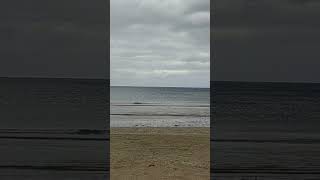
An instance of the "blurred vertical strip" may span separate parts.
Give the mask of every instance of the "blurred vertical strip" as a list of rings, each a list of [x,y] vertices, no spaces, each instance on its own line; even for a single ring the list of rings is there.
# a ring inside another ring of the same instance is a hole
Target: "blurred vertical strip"
[[[214,79],[213,74],[214,68],[215,54],[214,47],[215,49],[214,42],[214,19],[215,11],[214,13],[215,4],[215,0],[210,0],[210,179],[213,179],[213,175],[212,177],[213,171],[213,165],[212,167],[213,158],[212,153],[213,155],[213,140],[212,142],[213,136],[214,121],[213,118],[214,118],[213,113],[213,106],[214,96],[213,85]]]

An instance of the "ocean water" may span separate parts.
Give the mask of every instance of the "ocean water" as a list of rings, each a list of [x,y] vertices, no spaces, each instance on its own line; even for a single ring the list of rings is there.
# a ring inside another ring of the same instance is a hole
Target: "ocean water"
[[[294,83],[259,83],[237,82],[213,82],[212,87],[212,93],[211,148],[212,155],[211,164],[212,172],[214,179],[266,179],[270,180],[283,179],[319,179],[320,165],[320,84]]]
[[[164,87],[111,87],[110,99],[111,105],[110,117],[111,127],[210,127],[210,92],[209,88],[186,88]]]
[[[1,116],[3,120],[0,123],[2,129],[57,129],[64,130],[73,129],[77,130],[81,129],[102,130],[106,129],[108,125],[106,118],[108,117],[107,105],[108,99],[108,93],[107,82],[103,80],[66,79],[24,78],[1,78],[0,81],[1,86],[0,91],[0,108]]]
[[[108,153],[109,149],[108,112],[108,82],[104,80],[66,79],[24,78],[0,78],[0,152],[1,156],[0,169],[0,179],[101,179],[106,179],[108,176],[109,158]]]
[[[285,83],[256,83],[234,82],[215,82],[213,86],[213,100],[212,113],[213,113],[212,124],[217,126],[215,138],[225,137],[233,131],[249,132],[253,131],[257,132],[253,138],[260,138],[264,139],[277,138],[287,138],[275,133],[285,133],[289,132],[298,133],[319,133],[320,117],[320,84]],[[223,127],[228,126],[228,131],[222,128],[217,128],[220,124]],[[264,132],[273,132],[274,133],[263,136]],[[294,138],[301,138],[301,135]]]

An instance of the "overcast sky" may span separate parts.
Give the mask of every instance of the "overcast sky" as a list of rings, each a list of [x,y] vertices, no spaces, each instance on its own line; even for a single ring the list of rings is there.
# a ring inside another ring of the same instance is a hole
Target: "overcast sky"
[[[109,70],[107,53],[109,49],[107,45],[108,41],[108,29],[107,22],[109,18],[108,15],[107,1],[103,0],[30,0],[26,1],[20,0],[1,0],[0,13],[0,76],[19,77],[25,77],[92,78],[108,78]]]
[[[210,0],[111,0],[111,81],[111,85],[138,86],[173,86],[196,87],[208,87],[210,76],[210,9]]]
[[[212,25],[212,49],[216,58],[212,64],[212,80],[257,81],[320,82],[320,10],[320,1],[316,0],[212,0],[212,4],[216,5],[212,11],[215,15]],[[209,14],[209,0],[111,0],[111,85],[164,86],[182,86],[203,87],[209,85]],[[101,0],[70,0],[45,1],[41,0],[20,1],[18,6],[16,0],[3,0],[0,7],[0,76],[102,78],[109,77],[107,36],[108,32],[107,21],[108,17],[107,1]]]
[[[219,80],[244,81],[274,81],[297,82],[320,82],[320,10],[320,1],[316,0],[215,0],[215,8],[213,9],[214,15],[212,26],[212,36],[214,40],[212,46],[213,53],[216,58],[213,63],[212,80]]]

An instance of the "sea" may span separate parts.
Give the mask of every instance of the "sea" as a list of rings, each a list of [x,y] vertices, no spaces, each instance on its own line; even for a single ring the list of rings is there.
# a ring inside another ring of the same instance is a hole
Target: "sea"
[[[105,80],[89,79],[75,79],[31,78],[0,78],[0,153],[1,157],[0,168],[0,179],[8,180],[23,179],[30,180],[55,179],[68,180],[75,179],[79,180],[96,179],[108,179],[109,175],[109,117],[108,115],[109,81]]]
[[[113,86],[110,90],[110,101],[111,105],[110,116],[110,126],[113,127],[210,127],[210,88],[195,88],[173,87],[125,87]]]
[[[261,82],[212,82],[212,105],[211,110],[212,114],[211,125],[211,168],[212,178],[216,180],[238,180],[242,179],[277,180],[285,180],[320,179],[320,101],[320,84],[310,83],[283,83]]]

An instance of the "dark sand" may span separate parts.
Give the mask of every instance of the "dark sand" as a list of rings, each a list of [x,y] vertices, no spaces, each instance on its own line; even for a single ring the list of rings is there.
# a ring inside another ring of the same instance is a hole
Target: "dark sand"
[[[111,180],[155,180],[160,179],[171,180],[210,180],[210,128],[111,128]]]

